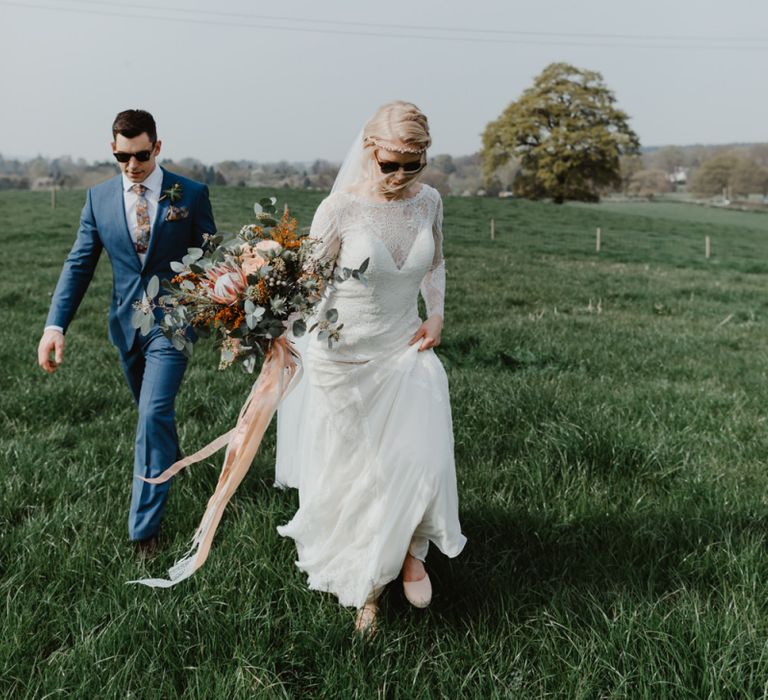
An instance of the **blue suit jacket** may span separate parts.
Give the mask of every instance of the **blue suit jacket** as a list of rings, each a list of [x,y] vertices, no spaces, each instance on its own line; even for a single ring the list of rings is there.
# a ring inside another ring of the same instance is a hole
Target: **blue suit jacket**
[[[156,274],[161,280],[174,276],[169,264],[184,257],[189,247],[201,247],[204,233],[216,233],[207,186],[163,170],[162,190],[167,189],[178,183],[182,189],[182,197],[173,204],[177,208],[188,207],[188,216],[175,220],[166,220],[170,204],[168,196],[159,203],[143,267],[135,250],[126,220],[121,175],[117,176],[89,190],[81,216],[77,238],[65,262],[54,293],[46,324],[68,328],[92,278],[102,249],[106,249],[111,262],[113,273],[112,299],[109,311],[109,333],[112,343],[125,353],[133,346],[136,332],[131,323],[134,302],[142,299],[149,279]]]

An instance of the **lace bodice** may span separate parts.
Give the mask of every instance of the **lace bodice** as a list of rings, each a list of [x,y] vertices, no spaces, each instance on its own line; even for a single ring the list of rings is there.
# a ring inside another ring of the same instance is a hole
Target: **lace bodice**
[[[328,303],[337,308],[341,319],[345,323],[340,351],[368,357],[374,350],[402,340],[404,335],[415,332],[421,322],[418,316],[417,298],[420,290],[425,301],[428,315],[443,314],[445,289],[445,268],[442,247],[442,204],[439,192],[423,184],[420,190],[413,198],[381,202],[375,201],[347,192],[338,192],[325,199],[316,212],[309,235],[320,241],[315,254],[319,257],[335,261],[337,266],[355,269],[367,258],[371,258],[366,272],[367,286],[353,279],[338,285]]]

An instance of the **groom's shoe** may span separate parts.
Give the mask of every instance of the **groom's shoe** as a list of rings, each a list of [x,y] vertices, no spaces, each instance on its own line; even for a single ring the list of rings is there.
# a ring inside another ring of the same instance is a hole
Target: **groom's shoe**
[[[156,534],[151,536],[134,542],[135,550],[139,558],[146,558],[154,556],[156,554],[159,547],[158,539],[158,535]]]

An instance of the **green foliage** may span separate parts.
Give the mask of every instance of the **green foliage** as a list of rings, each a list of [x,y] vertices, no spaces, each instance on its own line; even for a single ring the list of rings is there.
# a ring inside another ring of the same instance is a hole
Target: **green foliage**
[[[694,194],[705,197],[721,195],[728,189],[735,171],[739,165],[741,159],[733,153],[726,152],[714,156],[706,161],[697,171],[691,183],[690,189]]]
[[[533,86],[525,91],[519,100],[510,104],[498,119],[488,124],[484,132],[482,153],[486,177],[490,180],[497,169],[513,158],[519,159],[519,171],[513,185],[513,191],[519,196],[534,199],[550,198],[557,204],[567,200],[598,201],[601,189],[621,186],[620,156],[638,152],[639,140],[628,124],[628,116],[615,106],[615,97],[604,83],[600,73],[580,69],[564,63],[550,64],[536,79]]]
[[[690,186],[692,193],[700,197],[728,196],[726,197],[754,194],[768,194],[768,168],[763,167],[751,157],[744,156],[734,151],[729,150],[715,155],[704,162],[696,171]],[[755,156],[760,157],[759,149],[754,149]]]
[[[768,430],[768,298],[768,216],[672,204],[553,205],[541,202],[449,198],[444,201],[448,287],[443,343],[438,350],[450,381],[462,525],[470,541],[459,558],[448,561],[433,548],[427,562],[435,591],[434,604],[424,612],[409,608],[396,581],[383,595],[380,633],[367,645],[352,638],[353,614],[326,595],[307,590],[292,544],[274,531],[296,512],[297,494],[274,489],[274,429],[222,520],[209,560],[197,576],[166,592],[125,585],[128,580],[159,573],[185,550],[219,474],[218,458],[199,465],[173,484],[158,557],[137,562],[126,536],[136,411],[106,333],[105,311],[112,295],[109,265],[104,257],[67,337],[64,364],[50,377],[34,366],[35,349],[62,261],[73,241],[84,193],[63,191],[54,211],[45,192],[2,192],[4,254],[26,273],[0,279],[4,340],[0,347],[0,457],[4,473],[0,501],[0,696],[10,698],[516,698],[762,698],[768,676],[768,549]],[[254,378],[239,372],[217,372],[214,345],[199,342],[176,404],[181,446],[189,453],[231,427]],[[269,191],[213,189],[212,199],[219,228],[232,230],[251,214],[251,203]],[[293,213],[309,222],[322,193],[289,192]],[[603,251],[594,255],[594,227],[603,227]],[[704,259],[703,236],[713,237],[713,259]],[[487,220],[496,219],[497,240],[488,240]]]

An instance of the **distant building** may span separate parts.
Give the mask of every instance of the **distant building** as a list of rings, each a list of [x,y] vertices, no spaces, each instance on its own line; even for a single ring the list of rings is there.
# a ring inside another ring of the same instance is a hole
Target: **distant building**
[[[668,178],[671,183],[677,185],[687,185],[688,172],[685,168],[678,166],[673,172],[668,174]]]

